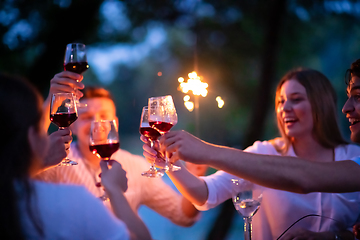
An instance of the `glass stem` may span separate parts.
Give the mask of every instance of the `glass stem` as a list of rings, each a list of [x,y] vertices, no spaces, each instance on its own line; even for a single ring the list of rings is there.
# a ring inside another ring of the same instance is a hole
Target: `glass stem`
[[[62,161],[64,162],[69,161],[71,160],[66,156]],[[59,127],[58,131],[59,130],[62,130],[66,128],[64,127]],[[59,163],[58,166],[61,166],[61,163]]]
[[[165,166],[164,167],[165,171],[169,171],[171,166],[168,158],[166,152],[165,152],[161,155],[163,155],[163,158],[165,162]],[[163,135],[164,135],[164,133],[160,134]]]
[[[251,240],[252,238],[252,225],[251,220],[252,222],[252,217],[244,217],[244,240]]]
[[[150,167],[150,171],[154,172],[158,171],[157,170],[155,166],[155,159],[154,162],[151,163]],[[150,147],[153,148],[154,144],[153,140],[150,140]]]

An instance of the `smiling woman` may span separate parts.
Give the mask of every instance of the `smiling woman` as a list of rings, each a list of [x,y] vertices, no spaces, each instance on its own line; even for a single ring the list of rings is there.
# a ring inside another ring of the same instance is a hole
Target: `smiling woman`
[[[307,95],[306,90],[297,80],[287,80],[282,86],[279,92],[279,99],[275,102],[277,102],[277,117],[279,126],[286,136],[290,138],[299,138],[303,135],[306,135],[313,130],[313,125],[311,109],[311,105]]]
[[[307,113],[307,117],[313,118],[304,120],[298,119],[301,122],[309,121],[313,126],[312,130],[314,135],[312,136],[322,145],[327,148],[332,148],[340,144],[345,144],[346,142],[343,138],[338,127],[338,124],[336,110],[336,94],[329,80],[321,73],[315,70],[309,69],[297,69],[287,73],[280,81],[276,89],[275,108],[278,114],[277,118],[278,126],[284,142],[284,145],[277,149],[284,153],[288,150],[290,146],[295,139],[291,139],[293,136],[286,134],[287,129],[284,123],[285,118],[292,114],[296,117],[295,113],[298,106],[301,106],[305,103],[310,104],[310,112]],[[292,96],[289,102],[294,103],[293,110],[295,111],[282,111],[283,116],[278,116],[283,106],[283,95],[285,91],[291,92]]]
[[[322,74],[316,70],[299,68],[288,72],[280,81],[277,88],[275,103],[279,130],[281,133],[281,137],[267,141],[257,141],[244,151],[259,154],[298,157],[309,161],[320,162],[332,162],[350,159],[360,154],[360,147],[349,144],[342,138],[337,124],[336,109],[336,95],[328,79]],[[324,239],[332,239],[339,231],[344,239],[354,239],[351,232],[352,224],[360,217],[360,192],[355,192],[343,194],[321,193],[298,194],[264,187],[262,203],[257,213],[253,218],[253,238],[258,240],[277,239],[285,231],[289,234],[294,234],[298,236],[317,237]],[[232,180],[234,176],[221,170],[214,174],[200,179],[190,174],[183,168],[175,173],[167,173],[184,196],[196,204],[199,210],[206,210],[215,206],[232,197]],[[183,151],[190,150],[185,146],[188,142],[197,151],[201,151],[201,146],[194,146],[194,140],[190,138],[183,132],[167,134],[161,142],[167,145],[167,149],[179,148]],[[145,154],[150,161],[153,154],[144,144]],[[322,213],[317,216],[303,217],[315,213]],[[288,230],[289,224],[298,222]],[[182,159],[186,159],[186,156],[181,155]],[[207,161],[211,162],[211,155]],[[176,152],[173,156],[180,153]]]

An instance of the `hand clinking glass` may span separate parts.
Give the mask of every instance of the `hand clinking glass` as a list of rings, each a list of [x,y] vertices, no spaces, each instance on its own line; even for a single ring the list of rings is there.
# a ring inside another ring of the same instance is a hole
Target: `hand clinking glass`
[[[148,99],[148,120],[151,127],[155,129],[162,135],[170,131],[171,128],[176,125],[178,120],[175,106],[171,94],[166,96],[152,97]],[[181,169],[181,167],[175,165],[169,162],[168,156],[165,156],[165,165],[164,167],[165,171],[177,171]]]

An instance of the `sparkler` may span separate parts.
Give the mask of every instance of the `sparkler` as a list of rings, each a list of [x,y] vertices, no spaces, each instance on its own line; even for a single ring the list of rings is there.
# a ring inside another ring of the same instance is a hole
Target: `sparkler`
[[[191,91],[194,96],[194,102],[190,101],[190,97],[189,95],[185,95],[183,99],[185,107],[191,112],[195,109],[195,114],[196,124],[195,131],[196,129],[196,134],[199,138],[199,96],[206,97],[208,93],[208,83],[202,81],[202,77],[197,75],[196,71],[192,72],[188,74],[189,79],[185,82],[185,80],[182,76],[178,78],[178,82],[180,83],[179,88],[179,90],[186,94],[190,93]],[[221,108],[224,106],[224,99],[223,101],[219,95],[216,99],[218,103],[218,107]]]

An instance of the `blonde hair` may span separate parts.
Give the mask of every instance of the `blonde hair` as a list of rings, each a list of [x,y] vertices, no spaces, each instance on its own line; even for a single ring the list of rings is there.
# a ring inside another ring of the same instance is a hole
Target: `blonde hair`
[[[275,106],[276,111],[278,107],[278,100],[280,97],[281,86],[288,80],[296,80],[305,88],[309,101],[311,105],[313,121],[313,134],[319,143],[326,148],[333,148],[341,144],[345,144],[347,143],[342,136],[338,124],[336,109],[336,95],[335,91],[327,77],[321,73],[313,69],[297,68],[286,73],[279,82],[276,89]],[[291,144],[291,139],[285,134],[284,127],[281,120],[277,119],[278,128],[284,142],[283,146],[274,145],[278,152],[285,154],[288,150]]]

